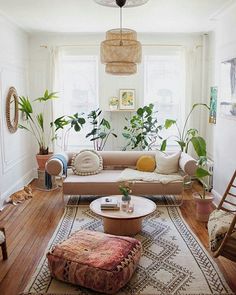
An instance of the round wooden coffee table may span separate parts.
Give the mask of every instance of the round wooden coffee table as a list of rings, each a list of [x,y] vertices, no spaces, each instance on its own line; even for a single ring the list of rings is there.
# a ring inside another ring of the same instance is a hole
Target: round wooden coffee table
[[[117,235],[134,235],[141,231],[142,227],[142,219],[156,210],[156,204],[152,201],[146,198],[141,197],[131,196],[131,201],[134,205],[134,211],[131,213],[125,212],[120,209],[119,211],[115,210],[101,210],[101,202],[102,198],[99,198],[93,201],[90,205],[90,209],[96,214],[103,217],[104,232],[107,233]],[[116,197],[121,204],[122,195],[117,195],[108,197]]]

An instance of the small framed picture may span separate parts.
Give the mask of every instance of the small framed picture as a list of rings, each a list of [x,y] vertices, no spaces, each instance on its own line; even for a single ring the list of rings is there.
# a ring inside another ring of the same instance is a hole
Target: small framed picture
[[[133,89],[120,89],[120,109],[123,110],[134,110],[135,108],[135,90]]]

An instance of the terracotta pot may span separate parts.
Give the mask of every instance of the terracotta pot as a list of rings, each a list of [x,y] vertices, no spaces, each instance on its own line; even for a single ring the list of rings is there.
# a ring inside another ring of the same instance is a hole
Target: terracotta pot
[[[195,198],[196,208],[196,219],[203,222],[207,222],[209,218],[210,213],[213,211],[212,204],[213,197],[211,195],[207,194],[206,193],[205,199],[202,199],[199,195],[198,193],[194,193],[193,196],[194,200]]]
[[[38,168],[39,170],[43,170],[44,172],[46,163],[47,162],[49,158],[54,154],[52,153],[50,153],[46,155],[42,155],[38,154],[36,155],[36,159],[38,164]]]

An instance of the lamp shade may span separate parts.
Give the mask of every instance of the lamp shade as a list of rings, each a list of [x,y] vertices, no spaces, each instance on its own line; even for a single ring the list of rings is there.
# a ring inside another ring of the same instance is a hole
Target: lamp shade
[[[113,63],[111,62],[119,63],[117,62],[126,63],[141,63],[142,49],[140,42],[133,40],[122,40],[122,41],[118,39],[117,40],[113,39],[115,40],[107,40],[102,42],[101,45],[100,51],[101,57],[101,62],[104,63]]]
[[[122,30],[117,28],[118,29],[112,29],[106,32],[106,40],[112,40],[116,39],[122,40],[120,39],[127,40],[137,40],[137,35],[136,31],[130,29],[124,28]]]
[[[134,63],[125,63],[119,62],[121,63],[117,63],[111,62],[113,63],[107,63],[106,66],[106,73],[108,73],[114,75],[124,76],[131,75],[135,74],[137,71],[137,65]]]

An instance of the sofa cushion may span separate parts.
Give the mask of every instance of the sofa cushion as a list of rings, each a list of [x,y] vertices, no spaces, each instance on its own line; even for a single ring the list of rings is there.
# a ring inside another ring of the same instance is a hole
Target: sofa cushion
[[[71,165],[72,169],[75,174],[83,176],[96,174],[100,172],[103,168],[103,160],[101,156],[95,151],[91,150],[83,150],[78,153],[79,154],[74,154]]]
[[[131,278],[138,264],[141,254],[141,243],[136,239],[128,237],[115,236],[102,233],[84,230],[75,233],[68,239],[60,244],[56,245],[47,255],[49,268],[52,276],[60,280],[85,287],[102,293],[111,294],[115,293],[127,283]]]
[[[136,164],[136,169],[140,171],[147,172],[153,172],[155,169],[156,165],[155,158],[151,156],[146,155],[142,155],[144,156],[141,156],[138,160]]]
[[[177,173],[179,169],[179,160],[181,152],[179,152],[169,155],[164,153],[160,151],[157,151],[156,154],[155,159],[156,157],[156,167],[155,172],[161,174],[166,174]]]
[[[73,174],[71,171],[68,171],[68,176],[64,179],[63,186],[63,190],[64,194],[69,195],[77,194],[84,195],[109,195],[120,194],[119,187],[119,181],[122,170],[102,170],[100,173],[95,175],[81,176]],[[181,194],[183,189],[183,181],[174,182],[166,184],[155,182],[135,181],[132,185],[132,191],[134,195],[150,195],[173,194]]]

